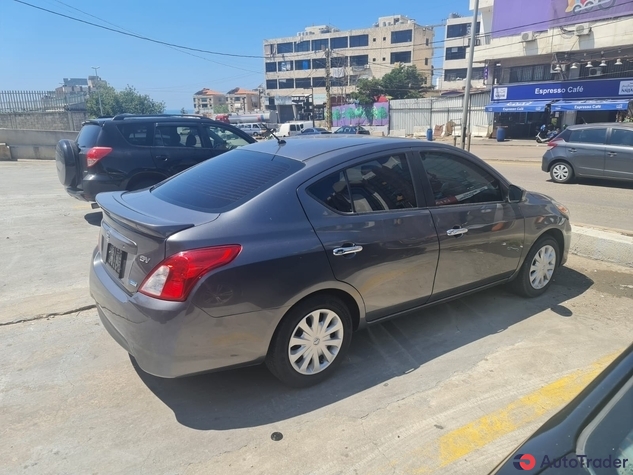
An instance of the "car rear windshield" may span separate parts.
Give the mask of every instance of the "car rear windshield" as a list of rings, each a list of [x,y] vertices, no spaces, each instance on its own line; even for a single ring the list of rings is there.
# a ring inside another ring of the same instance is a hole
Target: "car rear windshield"
[[[81,129],[77,138],[77,143],[80,148],[84,148],[85,147],[90,148],[96,145],[99,134],[102,130],[101,126],[94,124],[85,124]]]
[[[247,150],[237,149],[206,161],[168,180],[152,190],[152,194],[162,200],[172,204],[197,211],[213,213],[223,212],[240,206],[303,167],[303,163],[295,160]]]

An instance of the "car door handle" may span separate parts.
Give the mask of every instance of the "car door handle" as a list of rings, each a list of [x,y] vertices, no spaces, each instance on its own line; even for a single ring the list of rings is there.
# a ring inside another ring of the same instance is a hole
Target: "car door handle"
[[[608,156],[611,157],[617,156],[617,153],[615,152],[608,152]]]
[[[578,150],[574,148],[569,148],[569,150],[568,148],[569,152],[574,153]]]
[[[446,231],[447,236],[457,237],[461,236],[467,233],[469,229],[465,228],[454,228]]]
[[[159,160],[166,161],[169,159],[169,156],[165,155],[158,155],[155,157]]]
[[[333,251],[334,256],[343,256],[353,254],[355,254],[362,251],[363,247],[362,246],[354,245],[354,246],[335,248]]]

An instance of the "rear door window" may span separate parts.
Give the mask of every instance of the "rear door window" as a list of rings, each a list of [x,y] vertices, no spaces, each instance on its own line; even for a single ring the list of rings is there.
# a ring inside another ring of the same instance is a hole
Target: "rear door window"
[[[132,145],[143,146],[151,145],[149,133],[150,124],[123,123],[117,126],[119,130],[126,142]]]
[[[237,149],[206,161],[164,182],[152,190],[152,194],[162,200],[172,204],[197,211],[215,213],[230,210],[250,200],[259,194],[302,168],[304,164],[299,161],[241,149]]]
[[[605,144],[606,138],[607,128],[591,128],[589,129],[583,129],[573,130],[570,135],[569,142],[574,143],[603,144]]]
[[[612,129],[610,141],[610,145],[625,146],[633,146],[633,130],[616,129]]]
[[[98,138],[102,128],[101,126],[94,124],[85,124],[81,129],[78,135],[77,139],[77,143],[79,148],[89,148],[94,147],[97,143]]]

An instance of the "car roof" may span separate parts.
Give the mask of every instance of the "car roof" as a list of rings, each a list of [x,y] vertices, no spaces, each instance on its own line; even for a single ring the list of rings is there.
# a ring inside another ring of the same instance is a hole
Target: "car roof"
[[[135,121],[169,122],[177,122],[198,123],[202,122],[206,123],[230,125],[223,122],[211,119],[207,117],[191,115],[133,115],[122,114],[112,117],[102,117],[91,119],[83,123],[90,123],[102,125],[109,123],[123,123]]]
[[[633,129],[633,123],[619,122],[608,123],[603,123],[578,124],[567,127],[568,130],[586,129],[593,128],[615,127]]]
[[[364,135],[347,135],[320,134],[301,137],[289,137],[282,139],[286,142],[280,145],[275,139],[261,141],[247,146],[250,150],[288,158],[304,162],[325,154],[351,148],[362,150],[367,153],[378,152],[392,148],[432,146],[438,148],[455,149],[451,146],[434,142],[428,142],[412,139],[389,137],[376,137]]]

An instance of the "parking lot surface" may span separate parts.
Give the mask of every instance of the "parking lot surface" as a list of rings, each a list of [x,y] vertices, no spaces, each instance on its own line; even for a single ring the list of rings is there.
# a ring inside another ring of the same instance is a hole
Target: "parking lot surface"
[[[480,474],[488,472],[538,426],[575,395],[632,341],[633,270],[572,256],[548,292],[538,299],[525,300],[500,287],[380,325],[354,335],[349,355],[331,380],[306,390],[287,389],[261,366],[175,380],[158,379],[142,372],[102,327],[87,293],[88,260],[96,241],[99,214],[66,196],[56,178],[53,162],[0,163],[0,188],[5,192],[0,207],[0,257],[11,266],[0,276],[0,439],[0,473],[50,474],[65,473],[137,473],[166,474],[249,473],[331,474],[336,473],[387,473]]]

